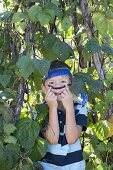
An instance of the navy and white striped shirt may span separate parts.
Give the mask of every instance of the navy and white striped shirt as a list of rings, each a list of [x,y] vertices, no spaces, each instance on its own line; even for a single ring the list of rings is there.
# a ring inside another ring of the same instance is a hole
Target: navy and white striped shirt
[[[48,150],[46,154],[40,163],[41,163],[45,170],[61,170],[59,169],[66,170],[85,170],[85,167],[83,159],[81,146],[80,141],[80,139],[77,140],[76,143],[72,144],[68,144],[66,139],[65,132],[65,126],[66,114],[63,112],[59,110],[58,111],[58,116],[60,131],[58,144],[49,144],[48,142]],[[74,103],[75,115],[75,120],[77,125],[81,125],[83,128],[83,130],[86,130],[87,122],[87,110],[85,106],[77,103]]]

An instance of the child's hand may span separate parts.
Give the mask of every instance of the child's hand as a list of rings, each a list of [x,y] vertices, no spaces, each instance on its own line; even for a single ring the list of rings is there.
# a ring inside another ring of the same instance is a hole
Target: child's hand
[[[56,107],[56,109],[58,105],[57,100],[57,96],[51,91],[51,87],[50,87],[47,92],[45,98],[46,103],[47,102],[49,108],[51,109]]]
[[[65,109],[72,108],[73,108],[73,97],[70,91],[68,86],[67,85],[61,95],[61,100],[63,105]]]

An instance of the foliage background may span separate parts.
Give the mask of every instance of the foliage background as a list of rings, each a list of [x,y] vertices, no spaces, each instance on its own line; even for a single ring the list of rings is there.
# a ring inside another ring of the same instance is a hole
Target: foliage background
[[[86,162],[86,169],[99,170],[113,170],[113,46],[113,0],[57,0],[4,0],[0,2],[1,7],[0,20],[0,166],[1,170],[33,170],[42,169],[37,162],[45,153],[47,149],[46,141],[39,137],[39,131],[43,128],[46,123],[47,113],[47,108],[40,105],[43,99],[40,89],[42,78],[47,74],[47,70],[51,61],[58,58],[65,62],[72,67],[72,72],[74,75],[73,89],[75,94],[83,93],[87,93],[89,99],[88,106],[89,110],[88,117],[88,128],[85,135],[84,158]]]

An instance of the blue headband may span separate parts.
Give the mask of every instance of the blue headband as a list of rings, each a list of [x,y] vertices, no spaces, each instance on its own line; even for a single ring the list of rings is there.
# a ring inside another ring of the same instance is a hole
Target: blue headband
[[[60,76],[62,76],[66,75],[71,76],[70,70],[67,68],[59,68],[57,69],[51,70],[49,71],[47,76],[44,78],[44,81],[53,77]]]

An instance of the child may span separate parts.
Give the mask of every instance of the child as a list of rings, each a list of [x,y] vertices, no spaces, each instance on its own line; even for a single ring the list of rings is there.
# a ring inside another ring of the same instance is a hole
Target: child
[[[49,118],[47,127],[45,128],[43,132],[43,136],[47,139],[48,143],[48,150],[46,154],[42,160],[40,162],[41,164],[44,168],[44,170],[85,170],[84,160],[83,159],[80,141],[79,138],[82,130],[86,130],[87,118],[87,110],[84,105],[78,104],[79,103],[74,103],[73,99],[73,95],[71,93],[69,89],[69,87],[71,84],[72,76],[69,68],[66,64],[61,61],[57,60],[56,60],[51,63],[48,73],[47,77],[45,78],[42,86],[42,90],[45,94],[45,100],[48,106],[49,110]]]

